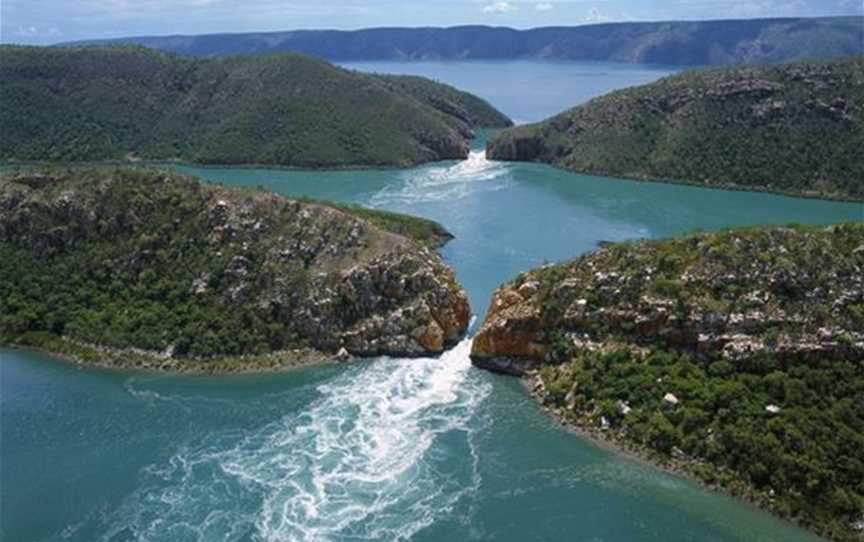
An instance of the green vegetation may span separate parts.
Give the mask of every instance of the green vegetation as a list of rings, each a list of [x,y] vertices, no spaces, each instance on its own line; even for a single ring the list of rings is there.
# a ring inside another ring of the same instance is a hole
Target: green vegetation
[[[861,360],[823,358],[810,363],[785,364],[773,356],[760,356],[738,364],[714,357],[698,360],[688,354],[654,349],[640,358],[627,351],[577,354],[566,364],[544,366],[540,372],[550,401],[564,419],[647,454],[655,460],[693,474],[705,482],[754,501],[836,540],[859,540],[851,524],[861,519],[864,502],[864,405],[864,367]],[[675,406],[662,399],[671,392],[679,402]],[[767,410],[777,406],[776,414]]]
[[[218,354],[235,355],[264,352],[300,343],[296,334],[280,326],[272,328],[257,310],[241,305],[230,311],[222,309],[219,293],[196,297],[190,287],[199,276],[210,274],[216,283],[229,278],[225,275],[235,254],[214,252],[205,241],[208,232],[206,201],[189,186],[155,187],[151,177],[142,172],[118,172],[124,181],[113,185],[101,200],[97,222],[86,226],[75,222],[56,226],[54,212],[32,213],[34,236],[30,242],[18,242],[9,234],[0,247],[0,340],[5,343],[32,343],[46,333],[94,344],[122,347],[130,345],[149,350],[163,350],[174,344],[177,355],[210,357]],[[288,279],[300,290],[308,280],[304,269],[297,268]],[[8,216],[3,225],[12,230]],[[180,229],[175,229],[174,220],[180,220]],[[96,229],[93,233],[83,231],[84,227]],[[74,241],[76,250],[66,249]],[[131,223],[124,224],[126,212]],[[143,217],[147,223],[138,226]]]
[[[762,190],[818,197],[864,200],[864,165],[860,151],[864,143],[864,55],[834,61],[795,63],[781,66],[713,69],[691,71],[644,86],[613,92],[537,124],[506,130],[488,143],[489,157],[504,160],[537,160],[578,172],[609,176],[682,182],[708,186]]]
[[[293,201],[259,189],[233,189],[204,185],[192,178],[151,169],[57,168],[47,171],[10,173],[0,177],[0,343],[27,344],[69,353],[69,348],[58,349],[58,336],[69,342],[120,348],[135,347],[151,351],[168,351],[176,358],[221,358],[245,355],[260,355],[291,348],[336,349],[341,333],[376,309],[375,298],[355,301],[360,294],[341,296],[335,293],[346,269],[393,256],[422,250],[405,236],[416,236],[419,242],[437,246],[450,235],[439,225],[428,220],[358,207]],[[417,271],[410,256],[398,259],[405,270]],[[388,307],[397,307],[401,299],[391,296]],[[392,278],[398,281],[400,271],[393,271]],[[379,287],[369,283],[370,292]]]
[[[523,274],[497,292],[489,316],[474,340],[472,359],[494,370],[535,369],[540,382],[533,388],[556,415],[602,439],[610,440],[643,456],[740,495],[837,540],[861,540],[856,526],[864,517],[864,364],[864,223],[820,227],[751,227],[670,239],[614,244],[562,264],[548,266]],[[521,365],[496,364],[496,358],[521,358]]]
[[[321,202],[342,210],[352,215],[366,220],[381,229],[409,238],[433,248],[438,248],[453,239],[453,235],[437,222],[410,215],[382,210],[368,208],[355,204],[346,204]]]
[[[585,331],[598,341],[610,340],[698,348],[700,342],[710,344],[713,339],[736,330],[766,348],[776,349],[778,332],[787,343],[835,339],[847,332],[864,333],[864,321],[858,315],[863,303],[860,270],[864,264],[864,223],[849,223],[828,227],[793,225],[779,228],[749,227],[671,239],[618,243],[560,265],[550,265],[522,275],[511,286],[517,289],[526,283],[535,283],[536,292],[529,301],[540,306],[544,328]]]
[[[400,83],[342,69],[320,60],[292,53],[265,56],[190,59],[136,47],[52,48],[2,46],[0,52],[0,126],[0,160],[8,162],[52,162],[166,160],[228,164],[273,164],[302,167],[403,166],[431,160],[466,157],[472,127],[507,120],[482,100],[430,81],[416,80]]]
[[[440,248],[454,238],[439,222],[415,216],[379,209],[374,209],[351,203],[344,203],[301,197],[299,201],[326,206],[341,210],[356,217],[364,219],[382,230],[406,237],[432,248]]]
[[[457,89],[448,85],[417,76],[387,75],[378,75],[378,77],[396,91],[408,94],[414,97],[419,101],[447,114],[455,117],[472,126],[481,127],[493,127],[500,128],[512,126],[512,121],[504,115],[492,107],[484,100],[472,94]]]

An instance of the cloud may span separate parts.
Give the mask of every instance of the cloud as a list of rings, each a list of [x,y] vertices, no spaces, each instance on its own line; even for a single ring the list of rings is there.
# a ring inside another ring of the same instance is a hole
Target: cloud
[[[381,26],[449,26],[463,24],[488,24],[491,19],[518,22],[523,26],[549,23],[551,18],[560,19],[562,24],[592,24],[629,20],[700,20],[723,18],[860,15],[864,14],[863,0],[491,0],[320,0],[243,0],[241,10],[235,0],[0,0],[0,42],[45,44],[68,40],[104,37],[106,32],[118,35],[158,35],[291,30],[303,28],[330,28],[351,29]]]
[[[610,21],[611,18],[601,13],[597,7],[591,7],[588,14],[583,20],[586,22],[603,22]]]
[[[490,13],[505,13],[515,11],[517,7],[509,2],[505,1],[498,1],[483,7],[483,12]]]
[[[82,9],[122,18],[136,17],[146,15],[153,15],[177,13],[188,13],[188,10],[205,10],[209,8],[225,7],[223,0],[79,0],[79,5]]]
[[[46,38],[60,36],[62,33],[58,28],[54,27],[21,26],[20,26],[19,25],[15,33],[16,36],[26,38]]]

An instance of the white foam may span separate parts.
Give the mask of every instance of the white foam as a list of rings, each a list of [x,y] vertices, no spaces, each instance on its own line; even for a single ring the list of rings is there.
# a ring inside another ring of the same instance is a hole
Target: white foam
[[[253,532],[253,541],[319,541],[349,539],[405,540],[443,515],[450,515],[458,501],[475,490],[480,483],[470,423],[476,407],[489,393],[489,384],[470,371],[470,339],[466,339],[438,358],[406,359],[383,359],[351,368],[318,389],[321,396],[304,410],[241,435],[214,435],[200,445],[181,450],[165,465],[152,468],[146,473],[151,479],[120,510],[104,540],[127,529],[139,540],[211,540],[219,532],[218,540],[239,540]]]
[[[426,166],[408,171],[403,174],[403,182],[394,186],[388,186],[371,198],[370,205],[377,207],[399,204],[461,199],[479,190],[498,190],[506,187],[506,183],[493,183],[489,182],[506,176],[508,170],[506,163],[490,161],[486,158],[485,151],[471,151],[467,159],[450,166]]]

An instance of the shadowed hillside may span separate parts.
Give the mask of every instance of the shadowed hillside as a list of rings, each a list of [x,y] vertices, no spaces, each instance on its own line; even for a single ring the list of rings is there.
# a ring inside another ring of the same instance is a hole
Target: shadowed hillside
[[[542,58],[678,65],[697,65],[786,62],[801,59],[828,58],[864,52],[864,17],[837,17],[833,18],[799,18],[677,22],[618,23],[565,27],[549,27],[521,30],[502,27],[466,26],[447,28],[376,28],[353,31],[313,30],[279,32],[121,38],[89,43],[132,43],[193,56],[217,56],[229,54],[251,54],[291,50],[333,60],[511,59],[524,58]]]
[[[488,143],[488,157],[499,160],[543,161],[573,171],[618,177],[676,181],[716,187],[755,189],[811,196],[864,200],[864,162],[861,158],[864,134],[864,55],[834,61],[806,62],[770,67],[736,67],[685,72],[645,86],[613,92],[539,123],[506,130]]]
[[[5,106],[0,111],[0,161],[180,160],[201,163],[239,164],[252,163],[307,167],[338,167],[360,165],[408,165],[432,160],[464,158],[474,126],[509,126],[509,120],[479,98],[430,81],[414,80],[401,84],[339,68],[323,61],[293,53],[213,59],[192,59],[136,47],[84,48],[45,48],[0,46],[0,99]]]

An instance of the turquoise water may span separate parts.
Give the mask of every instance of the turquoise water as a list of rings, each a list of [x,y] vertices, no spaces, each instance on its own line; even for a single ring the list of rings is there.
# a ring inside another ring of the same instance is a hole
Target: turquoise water
[[[519,124],[541,120],[589,99],[616,89],[648,83],[675,72],[679,68],[660,66],[645,66],[612,63],[523,60],[473,60],[469,61],[425,61],[421,62],[379,61],[342,62],[342,66],[364,72],[419,75],[443,82],[483,97]]]
[[[408,170],[317,172],[179,167],[181,171],[235,186],[263,186],[283,194],[351,202],[433,218],[446,226],[457,238],[441,250],[469,293],[474,311],[481,320],[494,288],[521,272],[545,263],[565,260],[596,247],[598,242],[677,235],[698,229],[711,230],[740,225],[803,223],[827,224],[845,220],[864,220],[864,205],[851,203],[841,203],[757,193],[714,190],[679,185],[610,179],[579,175],[538,164],[492,162],[485,159],[482,149],[486,141],[480,134],[467,161],[440,163]]]
[[[370,360],[344,366],[312,367],[288,374],[211,378],[81,369],[43,355],[0,348],[0,541],[355,541],[408,539],[420,541],[488,540],[493,541],[807,541],[814,537],[755,509],[608,452],[556,426],[524,392],[518,380],[472,369],[468,357],[470,338],[438,358]],[[229,185],[263,185],[281,193],[347,201],[423,215],[440,221],[457,236],[442,252],[468,290],[475,313],[481,319],[495,286],[540,263],[569,258],[596,246],[598,241],[663,236],[740,224],[804,222],[819,223],[864,219],[862,205],[579,176],[539,165],[493,163],[483,158],[481,138],[467,161],[434,164],[409,170],[314,172],[179,168]]]

